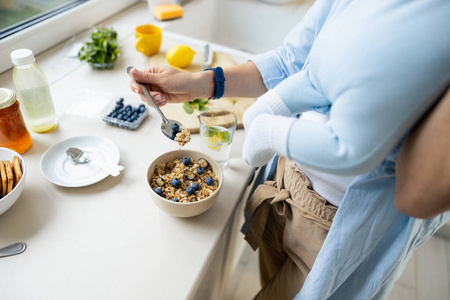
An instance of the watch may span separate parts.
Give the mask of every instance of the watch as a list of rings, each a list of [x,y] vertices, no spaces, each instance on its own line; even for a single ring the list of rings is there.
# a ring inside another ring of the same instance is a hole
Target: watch
[[[214,72],[214,80],[215,82],[214,93],[211,99],[218,99],[222,97],[224,93],[224,86],[225,79],[223,69],[220,67],[216,67],[218,68],[208,68],[204,70],[210,70]]]

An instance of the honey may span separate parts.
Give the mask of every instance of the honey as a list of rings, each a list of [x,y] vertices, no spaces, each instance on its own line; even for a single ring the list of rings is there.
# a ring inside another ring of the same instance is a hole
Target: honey
[[[28,150],[32,143],[31,138],[20,109],[20,105],[13,91],[5,88],[0,88],[0,146],[13,150],[21,154]]]

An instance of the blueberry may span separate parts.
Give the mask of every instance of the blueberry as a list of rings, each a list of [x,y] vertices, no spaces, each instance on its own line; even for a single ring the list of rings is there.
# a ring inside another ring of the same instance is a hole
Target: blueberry
[[[189,166],[191,163],[191,159],[189,157],[185,157],[182,159],[182,163],[186,166]]]
[[[160,187],[164,186],[165,182],[163,178],[162,177],[158,177],[155,181],[156,185],[158,185]]]
[[[120,97],[119,102],[122,103],[124,102],[124,98],[122,97]]]
[[[146,109],[143,105],[141,108],[140,106],[140,111],[141,113],[145,112]]]
[[[180,128],[178,123],[175,123],[171,125],[171,130],[175,132],[178,132]]]
[[[171,184],[173,187],[178,188],[181,186],[181,182],[180,179],[176,178],[174,178],[173,180],[172,178]]]
[[[123,116],[122,114],[118,114],[117,117],[117,119],[122,120]]]
[[[195,189],[193,190],[197,190],[197,192],[200,188],[199,182],[198,184],[197,182],[192,185],[192,187]]]
[[[156,194],[157,194],[162,197],[164,196],[163,192],[161,188],[155,188],[154,190]]]
[[[203,168],[205,168],[209,165],[208,164],[207,160],[203,158],[199,158],[198,161],[199,166]]]
[[[179,199],[177,198],[173,198],[172,201],[175,202],[179,202]]]
[[[205,168],[199,167],[197,168],[197,172],[199,175],[204,174],[205,170],[203,169]]]
[[[195,177],[195,175],[191,170],[187,169],[185,170],[184,170],[183,174],[186,180],[193,180]]]
[[[186,192],[189,196],[190,195],[194,194],[195,190],[192,186],[190,186],[186,188]]]
[[[205,179],[205,183],[210,186],[213,186],[215,183],[214,179],[210,178],[212,177],[208,177]]]
[[[177,133],[178,132],[174,132],[172,129],[170,132],[170,138],[173,139],[176,137]]]

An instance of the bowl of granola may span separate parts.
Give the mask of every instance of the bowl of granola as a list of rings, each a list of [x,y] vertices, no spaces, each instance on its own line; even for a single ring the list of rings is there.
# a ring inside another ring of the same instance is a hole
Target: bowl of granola
[[[217,199],[223,185],[223,172],[219,165],[209,156],[201,152],[192,150],[177,150],[165,153],[156,158],[150,165],[147,172],[147,182],[151,198],[156,205],[162,210],[171,215],[177,217],[192,217],[205,212],[214,204]]]

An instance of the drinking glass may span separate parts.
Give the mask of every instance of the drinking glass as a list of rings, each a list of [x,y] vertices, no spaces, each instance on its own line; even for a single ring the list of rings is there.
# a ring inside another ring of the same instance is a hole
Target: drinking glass
[[[199,117],[201,144],[201,148],[203,152],[211,156],[223,169],[227,164],[229,159],[232,142],[237,123],[237,119],[234,113],[225,109],[219,108],[212,108],[202,112]]]

